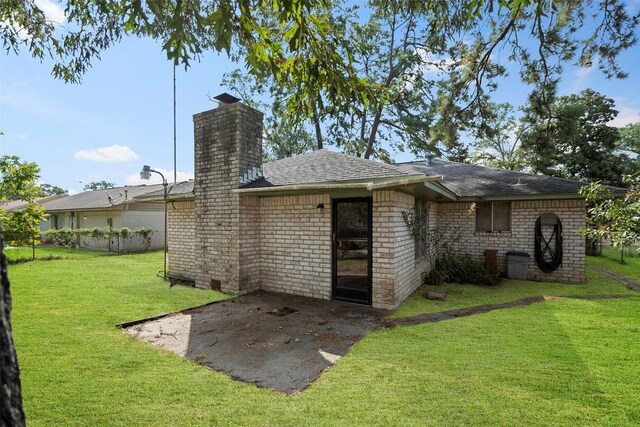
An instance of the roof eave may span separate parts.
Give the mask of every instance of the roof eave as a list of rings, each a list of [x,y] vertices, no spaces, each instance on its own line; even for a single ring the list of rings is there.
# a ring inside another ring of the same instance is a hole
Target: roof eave
[[[456,200],[460,202],[472,202],[495,201],[523,201],[546,200],[584,200],[584,197],[576,193],[546,193],[542,194],[534,194],[502,195],[476,196],[461,196]]]
[[[191,200],[195,199],[195,193],[180,193],[182,194],[170,195],[167,196],[167,201],[182,201]],[[164,196],[157,195],[159,196],[143,197],[145,196],[139,197],[134,197],[134,202],[146,203],[150,203],[163,202],[164,200]]]
[[[123,210],[124,204],[115,205],[106,207],[80,207],[58,208],[48,208],[44,207],[45,213],[58,212],[70,212],[89,211],[118,210]]]
[[[457,201],[459,196],[450,190],[440,182],[425,182],[425,186],[430,189],[452,201]]]
[[[260,196],[265,195],[270,195],[288,192],[303,193],[309,191],[316,191],[321,190],[325,191],[344,190],[359,190],[374,191],[395,188],[425,182],[440,180],[443,176],[427,176],[423,174],[414,174],[410,175],[403,175],[391,177],[377,178],[367,180],[313,183],[285,185],[269,187],[247,188],[241,188],[232,190],[233,193],[244,195],[253,195]]]

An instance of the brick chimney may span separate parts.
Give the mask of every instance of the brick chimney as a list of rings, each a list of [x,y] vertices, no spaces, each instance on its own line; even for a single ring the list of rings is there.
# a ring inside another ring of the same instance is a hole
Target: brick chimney
[[[259,215],[258,198],[241,196],[231,191],[238,188],[240,178],[248,169],[261,166],[262,150],[262,113],[239,102],[222,103],[217,108],[194,115],[195,184],[195,220],[196,286],[205,289],[218,289],[224,292],[240,294],[257,290],[260,286],[259,263]]]

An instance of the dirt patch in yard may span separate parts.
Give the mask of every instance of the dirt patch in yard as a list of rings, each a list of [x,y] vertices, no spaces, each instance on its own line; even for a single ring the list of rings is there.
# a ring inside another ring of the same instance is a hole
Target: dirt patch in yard
[[[321,372],[333,364],[370,331],[382,325],[384,317],[388,312],[363,306],[260,291],[251,294],[139,322],[131,322],[122,325],[124,332],[136,338],[193,360],[202,365],[227,373],[233,378],[289,394],[303,390],[319,376]]]

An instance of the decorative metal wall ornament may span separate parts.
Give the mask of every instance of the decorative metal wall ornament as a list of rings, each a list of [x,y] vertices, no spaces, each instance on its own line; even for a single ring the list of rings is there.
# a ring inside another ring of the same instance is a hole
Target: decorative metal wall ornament
[[[559,218],[554,213],[544,213],[536,220],[535,227],[535,260],[541,271],[549,273],[555,271],[562,264],[563,250],[562,224]]]

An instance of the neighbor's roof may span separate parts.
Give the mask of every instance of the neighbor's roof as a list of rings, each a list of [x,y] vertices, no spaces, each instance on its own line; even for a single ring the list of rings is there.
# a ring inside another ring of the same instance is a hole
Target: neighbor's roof
[[[176,200],[188,198],[193,198],[194,184],[193,180],[190,180],[168,185],[167,192],[167,196],[168,200]],[[136,197],[136,200],[143,201],[162,201],[164,198],[164,189],[162,189],[146,193]]]
[[[7,213],[17,210],[23,209],[32,204],[32,203],[27,201],[21,200],[17,200],[13,201],[8,201],[2,202],[1,206],[5,211]],[[58,195],[52,195],[35,199],[33,203],[38,204],[41,205],[47,202],[59,199],[66,196]]]
[[[161,183],[156,185],[144,185],[120,187],[103,190],[87,191],[48,202],[42,204],[46,211],[69,211],[97,209],[109,209],[121,206],[127,203],[131,203],[133,198],[163,188]]]
[[[9,213],[17,209],[21,209],[29,205],[31,203],[30,202],[22,200],[16,200],[12,201],[6,201],[1,203],[0,207],[2,207],[5,211],[5,212]]]
[[[539,175],[492,168],[484,166],[434,159],[429,165],[426,160],[395,164],[399,168],[407,172],[443,175],[443,179],[437,183],[453,193],[457,199],[476,199],[480,198],[493,199],[526,199],[539,196],[550,196],[556,198],[585,198],[577,194],[578,190],[588,183],[543,175]]]

